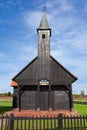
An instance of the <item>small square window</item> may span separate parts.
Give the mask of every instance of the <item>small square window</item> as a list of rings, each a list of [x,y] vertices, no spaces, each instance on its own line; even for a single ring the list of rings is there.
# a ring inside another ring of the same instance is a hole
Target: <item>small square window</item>
[[[42,34],[42,38],[45,39],[45,34]]]

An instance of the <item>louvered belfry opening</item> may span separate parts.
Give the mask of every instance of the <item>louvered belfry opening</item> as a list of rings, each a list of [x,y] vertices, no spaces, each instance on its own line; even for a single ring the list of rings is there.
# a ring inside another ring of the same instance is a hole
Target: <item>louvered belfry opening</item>
[[[37,30],[38,42],[38,56],[36,57],[21,70],[17,75],[13,77],[12,81],[12,85],[14,89],[13,106],[13,108],[19,108],[19,110],[25,109],[30,110],[39,110],[43,111],[52,110],[70,110],[73,108],[72,89],[72,83],[77,80],[77,77],[76,77],[70,72],[65,68],[56,60],[50,55],[50,44],[51,30],[49,26],[46,14],[46,11],[44,11],[40,24]]]

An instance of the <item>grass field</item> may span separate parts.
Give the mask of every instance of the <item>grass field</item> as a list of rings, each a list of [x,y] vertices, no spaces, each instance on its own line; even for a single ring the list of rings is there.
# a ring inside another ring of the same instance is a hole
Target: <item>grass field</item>
[[[0,101],[0,114],[4,114],[3,113],[12,109],[12,102],[10,101],[2,101],[4,102]]]
[[[2,114],[7,111],[10,111],[12,108],[12,97],[0,97],[0,114]],[[74,109],[79,113],[77,114],[83,115],[87,115],[87,105],[74,104]]]
[[[74,109],[79,113],[77,114],[83,115],[87,115],[87,105],[78,104],[74,104]]]
[[[0,114],[2,114],[7,111],[10,111],[12,108],[12,98],[10,97],[0,97]]]

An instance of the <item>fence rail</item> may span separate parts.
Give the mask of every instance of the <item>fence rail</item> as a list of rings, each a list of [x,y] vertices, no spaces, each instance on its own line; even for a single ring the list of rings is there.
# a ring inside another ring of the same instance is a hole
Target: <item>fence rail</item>
[[[54,117],[50,116],[52,117],[16,117],[13,115],[7,116],[9,115],[4,116],[2,116],[4,115],[0,116],[0,130],[87,130],[87,116],[67,117],[61,115],[61,114],[58,116]]]

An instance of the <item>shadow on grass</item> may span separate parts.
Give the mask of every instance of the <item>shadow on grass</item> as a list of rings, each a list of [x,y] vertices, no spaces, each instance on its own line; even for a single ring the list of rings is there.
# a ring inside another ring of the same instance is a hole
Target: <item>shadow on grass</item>
[[[0,109],[0,114],[2,114],[8,111],[12,110],[12,107],[8,106],[1,106]]]

